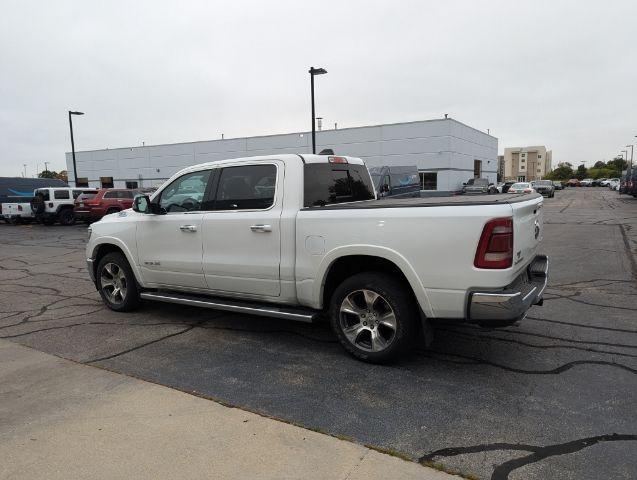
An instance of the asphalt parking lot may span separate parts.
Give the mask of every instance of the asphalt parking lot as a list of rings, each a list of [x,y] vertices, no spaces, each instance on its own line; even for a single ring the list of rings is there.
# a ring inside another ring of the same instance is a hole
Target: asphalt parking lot
[[[440,325],[432,345],[391,366],[374,366],[347,357],[325,324],[309,325],[172,305],[146,303],[138,312],[123,314],[106,310],[89,279],[84,266],[85,226],[60,227],[0,225],[0,337],[75,361],[120,372],[324,432],[348,438],[421,461],[441,464],[447,469],[486,479],[637,479],[637,207],[637,200],[602,188],[579,188],[556,192],[555,198],[545,200],[544,252],[551,258],[551,276],[544,306],[533,308],[525,320],[509,328],[487,330],[465,325]]]

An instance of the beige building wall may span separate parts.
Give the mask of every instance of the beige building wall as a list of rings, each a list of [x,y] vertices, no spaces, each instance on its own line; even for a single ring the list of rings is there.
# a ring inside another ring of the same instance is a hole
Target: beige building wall
[[[504,181],[530,181],[542,179],[548,173],[552,170],[552,152],[544,146],[531,146],[527,147],[513,147],[505,148],[504,155]]]

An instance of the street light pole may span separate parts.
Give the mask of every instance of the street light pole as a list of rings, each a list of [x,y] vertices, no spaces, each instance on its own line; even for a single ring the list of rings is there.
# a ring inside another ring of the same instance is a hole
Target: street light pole
[[[316,134],[315,119],[315,111],[314,88],[314,76],[317,75],[325,74],[328,72],[323,68],[317,68],[311,67],[309,71],[311,79],[311,106],[312,128],[312,153],[315,154],[316,152],[316,143],[315,138]]]
[[[77,188],[77,172],[75,152],[74,143],[73,129],[72,120],[72,115],[84,115],[84,112],[74,111],[68,111],[69,124],[70,128],[70,133],[72,148],[73,169],[74,173],[74,179],[75,185]]]
[[[27,169],[26,171],[27,164],[25,163],[23,164],[24,170],[23,177],[26,178],[27,174]]]
[[[51,163],[47,161],[44,162],[45,168],[45,172],[49,173],[48,172],[48,163]]]

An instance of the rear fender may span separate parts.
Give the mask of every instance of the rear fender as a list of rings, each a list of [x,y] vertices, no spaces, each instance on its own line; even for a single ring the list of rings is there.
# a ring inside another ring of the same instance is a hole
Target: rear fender
[[[313,293],[313,303],[321,308],[326,279],[330,268],[337,259],[348,256],[361,255],[365,255],[379,257],[394,263],[401,271],[409,283],[419,304],[424,314],[429,317],[433,317],[433,311],[427,294],[418,276],[409,263],[404,257],[393,250],[385,247],[366,245],[350,245],[336,248],[327,253],[319,266],[314,284]]]

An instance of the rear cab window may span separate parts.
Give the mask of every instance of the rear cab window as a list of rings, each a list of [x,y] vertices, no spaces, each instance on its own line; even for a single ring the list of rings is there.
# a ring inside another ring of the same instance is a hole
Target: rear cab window
[[[327,205],[376,199],[374,189],[370,175],[365,165],[328,163],[310,163],[304,165],[304,208],[320,207]]]

